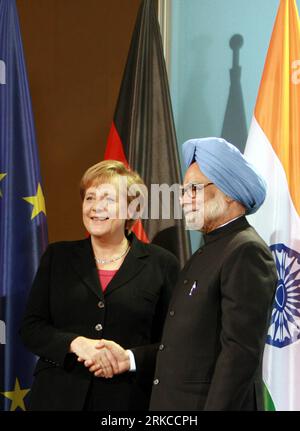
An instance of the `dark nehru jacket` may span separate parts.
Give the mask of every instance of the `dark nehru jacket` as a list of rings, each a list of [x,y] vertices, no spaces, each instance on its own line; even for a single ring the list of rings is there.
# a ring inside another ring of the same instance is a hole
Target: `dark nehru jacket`
[[[277,281],[276,269],[270,250],[253,228],[248,223],[245,217],[241,217],[226,225],[204,236],[205,246],[197,251],[187,263],[180,276],[169,308],[158,356],[150,406],[151,410],[256,410],[262,408],[262,386],[261,363],[271,308]]]

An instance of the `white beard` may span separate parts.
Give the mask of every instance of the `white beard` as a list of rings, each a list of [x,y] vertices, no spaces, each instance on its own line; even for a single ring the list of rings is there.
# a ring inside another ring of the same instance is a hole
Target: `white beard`
[[[201,205],[193,211],[191,211],[185,214],[185,228],[188,230],[206,231],[206,226],[211,224],[216,220],[222,217],[227,211],[228,205],[222,193],[216,193],[215,197],[206,202],[205,205]]]

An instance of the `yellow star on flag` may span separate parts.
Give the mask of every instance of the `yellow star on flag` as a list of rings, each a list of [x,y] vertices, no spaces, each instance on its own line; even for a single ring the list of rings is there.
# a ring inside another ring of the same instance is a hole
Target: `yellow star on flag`
[[[38,183],[38,187],[37,192],[35,196],[27,197],[22,198],[33,206],[31,220],[35,218],[40,212],[42,212],[46,215],[45,201],[44,197],[40,183]]]
[[[4,173],[0,173],[0,181],[4,179],[3,178],[8,174]],[[2,193],[0,188],[0,197],[2,197]]]
[[[10,409],[10,411],[15,411],[18,407],[23,410],[25,411],[26,410],[24,402],[24,399],[27,394],[30,390],[31,389],[21,389],[19,383],[18,378],[16,378],[14,390],[13,391],[1,392],[1,394],[12,401]]]

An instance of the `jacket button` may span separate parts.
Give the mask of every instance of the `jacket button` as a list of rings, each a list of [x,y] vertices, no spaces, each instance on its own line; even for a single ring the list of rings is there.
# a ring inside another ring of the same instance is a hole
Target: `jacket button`
[[[155,379],[153,382],[154,385],[158,385],[159,383],[159,379]]]
[[[201,247],[198,251],[198,255],[199,254],[203,253],[203,249]]]
[[[97,324],[95,327],[96,332],[97,331],[101,331],[103,328],[101,324]]]
[[[175,315],[175,311],[173,310],[172,309],[169,313],[170,316],[174,316]]]
[[[185,284],[189,283],[188,282],[188,279],[186,279],[182,282]]]
[[[97,305],[98,305],[99,308],[104,308],[105,305],[103,301],[99,301]]]
[[[160,352],[161,351],[165,348],[164,344],[160,344],[159,347]]]

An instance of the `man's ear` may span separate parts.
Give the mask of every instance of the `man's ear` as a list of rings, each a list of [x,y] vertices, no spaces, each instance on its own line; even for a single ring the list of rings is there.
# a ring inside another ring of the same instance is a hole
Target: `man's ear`
[[[230,204],[231,203],[235,201],[234,199],[227,195],[225,195],[225,199],[226,203]]]

